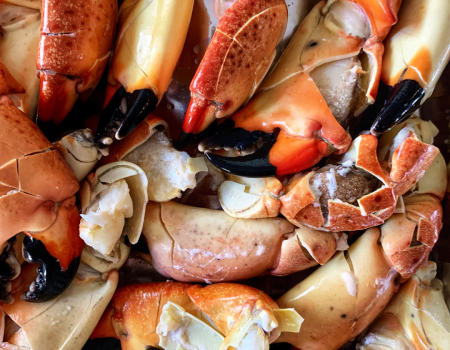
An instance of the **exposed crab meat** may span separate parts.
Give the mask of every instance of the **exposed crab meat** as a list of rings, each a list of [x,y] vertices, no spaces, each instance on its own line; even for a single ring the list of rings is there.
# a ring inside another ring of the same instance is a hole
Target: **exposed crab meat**
[[[196,174],[200,172],[208,170],[203,158],[192,158],[185,152],[180,152],[173,148],[171,140],[162,132],[157,131],[149,140],[125,156],[123,160],[136,164],[141,167],[149,179],[148,194],[150,200],[158,202],[164,202],[174,198],[181,197],[182,191],[196,187]]]
[[[117,241],[121,237],[125,222],[125,218],[131,218],[133,215],[133,203],[130,195],[128,186],[125,180],[121,179],[111,184],[99,193],[100,198],[97,202],[93,204],[81,215],[82,219],[80,223],[80,237],[89,245],[104,255],[109,255],[112,251]]]
[[[125,260],[121,253],[130,253],[122,247],[121,236],[127,235],[131,243],[136,244],[141,232],[147,198],[147,178],[142,170],[134,164],[122,161],[108,164],[98,168],[96,172],[89,175],[82,184],[80,194],[82,209],[80,228],[80,236],[86,243],[99,253],[103,260],[116,264],[120,261],[124,262]],[[91,256],[85,254],[83,262],[88,263],[92,259],[92,255],[97,256],[93,250]]]
[[[360,73],[362,69],[356,58],[349,58],[324,64],[316,68],[310,73],[310,77],[312,78],[329,107],[333,115],[341,125],[345,125],[348,121],[348,117],[354,112],[359,101],[360,83]]]
[[[165,202],[177,197],[181,197],[182,191],[193,188],[197,185],[196,174],[209,170],[203,158],[192,158],[185,152],[181,152],[172,147],[172,142],[165,133],[159,130],[168,130],[168,125],[162,120],[154,115],[150,114],[128,137],[113,145],[109,151],[109,156],[102,158],[101,164],[105,164],[122,159],[140,166],[147,176],[148,182],[147,192],[149,200],[159,202]]]
[[[389,179],[382,169],[376,155],[377,139],[370,135],[362,135],[355,139],[351,147],[341,160],[341,165],[329,165],[314,172],[295,175],[284,189],[284,195],[280,198],[281,204],[280,212],[289,220],[296,225],[303,224],[317,229],[336,232],[350,230],[358,230],[379,225],[394,212],[397,200],[393,190],[389,185]]]

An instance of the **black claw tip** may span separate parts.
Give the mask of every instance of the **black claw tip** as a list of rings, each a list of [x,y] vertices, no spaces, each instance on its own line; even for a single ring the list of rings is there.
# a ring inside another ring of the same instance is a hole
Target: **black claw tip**
[[[66,271],[63,271],[57,259],[50,255],[42,242],[36,239],[26,236],[23,242],[23,255],[25,260],[30,263],[38,263],[38,275],[36,279],[33,283],[28,292],[24,293],[21,297],[24,301],[38,303],[50,300],[60,295],[70,284],[74,278],[80,263],[80,257],[73,259]]]
[[[387,102],[376,119],[371,128],[371,133],[376,136],[380,136],[387,131],[406,120],[420,107],[420,103],[426,93],[417,81],[411,80],[404,80],[394,86]]]
[[[119,339],[112,338],[108,337],[110,338],[102,338],[92,339],[88,340],[84,346],[83,346],[82,350],[121,350],[121,344]]]
[[[158,99],[152,90],[148,89],[143,89],[141,90],[136,90],[131,94],[127,94],[127,110],[123,120],[116,133],[116,138],[119,140],[129,135],[148,115],[150,113],[155,110],[158,103]]]
[[[121,139],[127,136],[156,108],[158,101],[157,97],[152,90],[148,89],[136,90],[132,93],[127,93],[123,87],[120,87],[115,93],[106,107],[102,112],[99,122],[95,139],[96,147],[103,148],[108,148],[113,142],[114,138]]]
[[[271,176],[275,176],[277,168],[269,162],[269,152],[276,141],[276,136],[273,136],[271,140],[266,141],[262,147],[253,153],[249,155],[237,157],[225,157],[209,152],[205,153],[207,157],[212,164],[224,171],[228,173],[240,176],[255,178]]]

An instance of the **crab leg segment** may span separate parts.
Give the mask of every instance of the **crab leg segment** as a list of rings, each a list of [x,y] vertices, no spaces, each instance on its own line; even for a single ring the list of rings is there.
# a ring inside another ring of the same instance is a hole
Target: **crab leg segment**
[[[74,194],[78,191],[79,185],[76,177],[60,155],[35,125],[22,113],[17,109],[7,97],[0,97],[0,104],[0,170],[0,233],[2,246],[12,237],[23,230],[29,236],[24,241],[24,255],[27,260],[39,264],[39,275],[37,281],[30,286],[30,292],[24,297],[28,300],[37,302],[49,300],[63,292],[68,286],[74,277],[78,266],[82,248],[82,242],[78,234],[79,215],[76,207]]]
[[[323,157],[335,152],[341,154],[349,147],[351,140],[344,130],[350,116],[360,113],[368,105],[375,101],[381,70],[381,58],[384,50],[381,43],[395,20],[400,1],[368,1],[331,0],[327,2],[323,1],[316,5],[300,26],[274,69],[261,86],[258,94],[242,109],[232,116],[236,129],[243,129],[252,134],[256,131],[272,134],[277,128],[281,129],[278,140],[268,154],[260,154],[256,159],[269,159],[264,164],[269,163],[276,168],[277,176],[298,172],[314,165]],[[248,170],[247,159],[238,157],[232,160],[209,155],[211,161],[224,170],[239,175]],[[200,145],[200,149],[235,148],[239,153],[242,140],[236,140],[236,133],[244,134],[240,131],[232,131],[230,133],[230,142],[222,146],[214,142],[214,136]],[[262,143],[258,139],[254,144]]]
[[[264,0],[260,1],[238,0],[223,15],[218,25],[215,33],[191,84],[191,101],[184,121],[183,132],[197,134],[205,130],[214,119],[229,116],[250,99],[264,78],[275,56],[275,47],[284,35],[287,22],[287,8],[284,0]]]
[[[379,135],[410,117],[414,111],[430,97],[440,77],[450,58],[450,40],[447,34],[449,26],[448,20],[450,13],[450,2],[443,0],[439,1],[429,0],[404,0],[399,15],[399,21],[395,26],[384,43],[386,48],[383,60],[383,65],[381,79],[388,87],[393,87],[389,99],[372,126],[371,131],[374,135]]]
[[[120,140],[128,135],[154,110],[169,86],[170,81],[184,44],[188,29],[195,0],[157,0],[153,1],[139,0],[135,1],[131,0],[123,3],[120,8],[117,38],[108,74],[108,84],[107,99],[100,120],[96,138],[98,146],[104,148],[112,144],[114,137]]]

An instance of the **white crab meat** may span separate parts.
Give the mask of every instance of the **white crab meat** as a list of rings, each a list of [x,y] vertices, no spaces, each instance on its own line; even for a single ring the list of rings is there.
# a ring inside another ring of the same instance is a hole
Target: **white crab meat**
[[[362,69],[357,58],[348,58],[324,64],[313,70],[310,74],[315,83],[330,109],[335,118],[341,123],[345,121],[355,108],[359,98],[358,94],[359,90],[360,80],[359,73]]]
[[[185,152],[181,152],[172,147],[170,139],[162,132],[156,132],[149,140],[125,156],[123,160],[128,161],[137,165],[144,171],[148,179],[148,196],[149,200],[157,202],[165,202],[177,197],[181,197],[182,191],[196,187],[196,174],[203,171],[209,171],[203,158],[192,158]]]
[[[213,350],[219,350],[224,339],[222,335],[214,329],[199,319],[188,313],[180,306],[169,301],[163,308],[157,328],[157,333],[160,338],[159,345],[166,350],[178,350],[183,349],[188,350],[192,349]]]
[[[110,254],[121,236],[125,223],[125,218],[130,218],[133,214],[133,203],[130,195],[128,186],[126,181],[122,179],[107,186],[100,194],[100,200],[90,207],[85,214],[81,214],[80,233],[80,237],[90,246],[104,255]]]

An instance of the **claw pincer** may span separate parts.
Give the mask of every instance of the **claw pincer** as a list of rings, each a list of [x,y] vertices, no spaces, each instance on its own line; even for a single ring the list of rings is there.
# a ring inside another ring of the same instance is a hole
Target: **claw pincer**
[[[301,171],[314,165],[324,157],[332,153],[343,154],[350,145],[351,139],[345,130],[349,122],[349,118],[362,112],[367,106],[375,101],[381,70],[381,60],[383,52],[382,41],[397,19],[396,14],[401,1],[372,1],[329,0],[318,3],[302,23],[275,67],[260,87],[257,94],[247,105],[232,116],[236,128],[230,132],[231,137],[238,132],[247,131],[247,136],[257,131],[272,135],[279,128],[277,140],[270,151],[256,157],[265,169],[272,164],[273,170],[272,175],[284,175]],[[209,154],[208,159],[225,171],[239,175],[248,174],[248,167],[258,163],[253,155],[252,164],[248,164],[249,155],[227,159],[215,154]],[[213,142],[203,142],[200,147],[213,150],[221,147]],[[225,144],[225,148],[235,148],[242,156],[241,142]],[[258,173],[258,167],[253,172]]]
[[[96,141],[98,147],[103,148],[109,147],[115,138],[119,140],[129,135],[156,107],[161,100],[169,85],[174,70],[183,48],[189,25],[194,4],[194,0],[157,0],[153,1],[140,0],[136,1],[125,1],[120,8],[117,37],[108,75],[108,83],[105,107],[102,113],[97,130]]]
[[[79,264],[82,248],[82,242],[78,235],[79,215],[75,203],[75,194],[80,187],[74,174],[58,152],[35,125],[21,112],[15,107],[10,99],[5,96],[0,98],[0,233],[2,247],[12,237],[22,231],[27,235],[23,244],[23,253],[25,260],[38,264],[38,278],[30,287],[30,291],[22,296],[26,301],[41,302],[54,298],[66,289],[74,277]]]
[[[450,40],[448,34],[448,20],[450,13],[450,3],[446,1],[418,0],[409,0],[404,2],[399,14],[399,21],[394,27],[384,43],[386,48],[383,58],[383,65],[381,75],[381,79],[390,89],[386,103],[379,113],[371,129],[372,134],[379,136],[394,126],[403,122],[411,116],[431,95],[440,77],[450,58]]]

